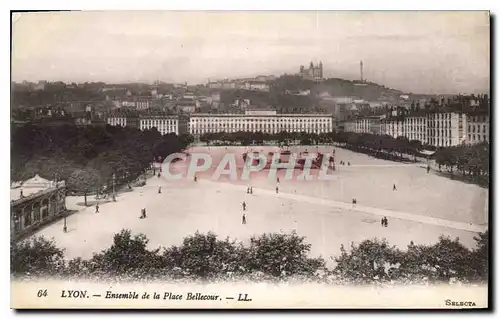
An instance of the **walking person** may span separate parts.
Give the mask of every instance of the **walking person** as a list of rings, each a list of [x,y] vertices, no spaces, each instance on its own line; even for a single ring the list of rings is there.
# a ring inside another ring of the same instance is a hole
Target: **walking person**
[[[161,194],[162,190],[161,192],[162,188],[160,185],[158,189],[158,194]]]
[[[393,184],[393,191],[396,191],[397,189],[395,184]]]
[[[279,188],[280,187],[276,186],[276,194],[280,193],[279,192]]]
[[[427,173],[428,175],[430,171],[430,167],[428,164],[427,169]]]
[[[385,223],[385,222],[384,218],[381,218],[381,226],[384,227]]]
[[[243,211],[246,211],[246,208],[247,206],[245,201],[243,201],[242,205]]]
[[[387,227],[388,225],[388,221],[387,217],[384,216],[384,227]]]
[[[246,224],[246,216],[244,213],[242,216],[242,224]]]
[[[250,187],[250,194],[253,194],[253,187]]]
[[[247,187],[247,194],[250,194],[250,187]]]
[[[348,162],[348,166],[350,166],[350,162]]]
[[[95,211],[95,213],[99,213],[99,204],[96,204]]]

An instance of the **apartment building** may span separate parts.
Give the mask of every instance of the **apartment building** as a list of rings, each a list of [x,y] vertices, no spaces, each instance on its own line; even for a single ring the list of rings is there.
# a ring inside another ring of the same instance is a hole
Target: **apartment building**
[[[349,121],[345,121],[344,126],[344,131],[349,132],[363,133],[376,134],[380,134],[381,130],[381,122],[380,117],[374,117],[376,116],[372,117],[359,118]]]
[[[466,135],[467,131],[466,126],[466,120],[467,116],[465,113],[453,112],[440,112],[438,113],[431,113],[427,114],[427,136],[428,134],[427,144],[437,147],[446,147],[455,146],[466,142]]]
[[[325,133],[333,131],[333,117],[329,114],[277,114],[276,111],[246,111],[245,114],[199,114],[191,115],[189,122],[189,133],[195,135],[199,135],[207,133],[226,132],[230,133],[239,131],[256,132],[260,131],[265,133],[274,134],[284,131],[291,132]]]
[[[490,118],[488,114],[484,113],[474,114],[469,114],[466,121],[467,129],[467,135],[466,140],[467,144],[474,144],[482,142],[489,142]]]
[[[179,134],[179,121],[178,116],[174,115],[158,114],[139,114],[139,130],[145,130],[155,128],[163,135],[172,133]]]

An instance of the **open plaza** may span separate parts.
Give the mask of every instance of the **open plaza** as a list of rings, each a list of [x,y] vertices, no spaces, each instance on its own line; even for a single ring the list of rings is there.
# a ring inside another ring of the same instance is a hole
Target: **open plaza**
[[[175,181],[156,176],[149,178],[145,186],[133,188],[130,192],[119,193],[115,202],[100,203],[99,213],[95,213],[95,199],[89,196],[89,207],[83,206],[83,197],[66,197],[66,207],[78,211],[67,217],[67,233],[63,232],[63,219],[41,229],[34,234],[54,239],[59,247],[64,248],[67,258],[81,257],[88,258],[112,244],[113,235],[123,229],[130,229],[133,234],[144,233],[150,240],[150,248],[180,244],[183,238],[196,232],[214,232],[222,239],[227,236],[245,243],[254,235],[275,232],[289,232],[294,230],[311,244],[313,256],[322,256],[330,262],[330,256],[339,255],[341,243],[348,247],[351,242],[358,243],[365,239],[386,238],[390,244],[404,248],[412,241],[416,244],[433,244],[442,235],[459,238],[464,245],[470,248],[475,246],[474,235],[488,228],[488,190],[475,185],[461,182],[426,172],[427,163],[398,163],[374,158],[340,148],[311,146],[298,149],[290,148],[290,152],[335,153],[335,170],[328,169],[328,174],[334,177],[327,180],[285,179],[286,170],[278,170],[276,178],[270,178],[268,169],[250,173],[250,180],[232,179],[227,175],[213,177],[219,163],[226,153],[235,153],[238,175],[244,170],[243,152],[277,152],[280,148],[268,146],[236,147],[198,147],[189,148],[186,153],[208,153],[212,161],[210,168],[196,174],[196,179],[184,178]],[[186,161],[179,161],[168,166],[169,171],[186,172]],[[385,216],[388,220],[388,227],[382,227],[380,221]],[[147,210],[147,218],[140,218],[142,208]],[[242,224],[242,214],[246,214],[246,224]],[[303,173],[295,169],[294,176],[299,176]],[[163,164],[162,173],[168,167]],[[243,201],[247,208],[243,212]],[[247,193],[250,186],[253,193]]]

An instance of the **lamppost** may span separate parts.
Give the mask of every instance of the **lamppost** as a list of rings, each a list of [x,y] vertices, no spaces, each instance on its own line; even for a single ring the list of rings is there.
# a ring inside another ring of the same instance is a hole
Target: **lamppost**
[[[113,173],[112,180],[113,193],[112,198],[113,196],[113,201],[116,201],[115,186],[115,173]]]
[[[67,217],[66,219],[67,215],[65,211],[64,214],[64,221],[63,232],[66,233],[67,233]]]

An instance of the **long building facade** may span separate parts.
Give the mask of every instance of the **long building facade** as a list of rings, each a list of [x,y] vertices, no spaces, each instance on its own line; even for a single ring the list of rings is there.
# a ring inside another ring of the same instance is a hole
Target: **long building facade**
[[[380,134],[381,127],[380,122],[380,117],[368,117],[364,118],[360,118],[349,121],[345,121],[344,126],[344,131],[349,132],[361,133]]]
[[[187,132],[187,120],[184,116],[172,115],[162,112],[142,112],[120,111],[116,111],[109,114],[106,119],[106,123],[113,126],[132,127],[142,130],[146,130],[155,128],[163,135],[174,133],[178,135]]]
[[[276,111],[248,111],[243,114],[194,114],[190,116],[189,125],[189,133],[193,135],[201,135],[207,133],[212,133],[225,132],[230,133],[239,131],[252,132],[261,132],[271,134],[276,134],[283,131],[291,132],[326,133],[333,131],[333,119],[332,115],[326,114],[277,114]]]
[[[163,135],[173,133],[179,136],[179,120],[178,116],[170,115],[153,115],[145,114],[139,116],[139,130],[145,130],[155,128]]]
[[[412,140],[418,140],[423,144],[438,147],[445,147],[456,146],[462,144],[473,144],[481,142],[489,142],[489,114],[475,114],[459,112],[431,112],[433,113],[403,115],[383,118],[379,122],[372,118],[361,118],[344,123],[344,130],[349,132],[379,134],[388,135],[394,138],[402,136]]]

